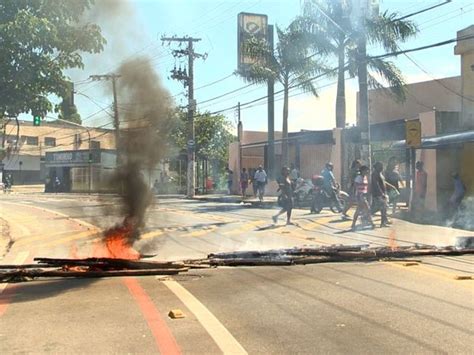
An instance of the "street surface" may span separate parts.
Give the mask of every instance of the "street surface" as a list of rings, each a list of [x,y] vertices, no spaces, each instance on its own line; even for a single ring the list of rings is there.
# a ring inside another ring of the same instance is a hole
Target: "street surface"
[[[472,353],[474,317],[473,280],[458,277],[474,275],[474,256],[423,258],[420,264],[408,266],[400,262],[342,263],[280,267],[248,267],[195,270],[173,277],[152,277],[87,279],[55,279],[14,284],[0,284],[0,353],[174,353],[205,354],[234,353],[286,354],[301,353]],[[276,209],[257,208],[242,204],[177,199],[162,199],[150,208],[142,238],[135,246],[142,254],[156,254],[156,260],[175,260],[206,257],[210,252],[282,248],[305,245],[364,244],[375,246],[426,244],[452,245],[456,237],[474,235],[470,232],[435,226],[418,225],[394,219],[391,228],[349,232],[351,221],[344,221],[327,210],[320,215],[309,215],[305,210],[294,210],[294,226],[285,226],[282,218],[276,226],[270,220]],[[91,255],[100,230],[121,221],[114,217],[119,200],[112,196],[13,194],[0,196],[0,264],[29,263],[35,257],[86,257]],[[186,318],[172,320],[167,315],[171,309],[181,309]]]

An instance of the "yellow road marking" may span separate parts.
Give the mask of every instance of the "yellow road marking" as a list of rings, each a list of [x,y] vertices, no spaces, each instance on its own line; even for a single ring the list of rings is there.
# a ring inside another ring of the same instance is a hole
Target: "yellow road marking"
[[[466,285],[470,288],[472,288],[473,283],[466,282],[462,279],[458,279],[455,277],[459,275],[448,272],[443,271],[434,269],[430,267],[425,266],[421,264],[415,266],[415,265],[408,267],[404,266],[400,263],[394,262],[383,262],[383,263],[392,267],[400,268],[406,271],[410,271],[440,278],[452,281],[459,285]]]
[[[243,225],[236,229],[235,230],[222,232],[223,235],[231,235],[240,234],[244,232],[247,232],[255,228],[258,224],[263,223],[266,221],[264,220],[257,220],[259,221],[255,221],[249,222]]]
[[[313,221],[308,221],[308,222],[304,224],[304,228],[312,230],[321,228],[322,227],[331,227],[326,225],[329,223],[335,220],[341,220],[336,216],[329,216],[327,217],[319,218]],[[352,224],[352,220],[345,220],[338,223],[337,224],[334,228],[343,230],[344,229],[348,228]],[[338,227],[343,227],[341,228]]]
[[[211,226],[206,229],[204,229],[193,231],[192,232],[180,235],[180,237],[198,237],[203,236],[215,231],[217,228],[217,226]]]
[[[242,346],[224,326],[204,305],[187,290],[176,281],[162,281],[168,287],[195,316],[217,345],[224,354],[248,354]]]
[[[210,220],[214,220],[223,222],[228,223],[237,222],[238,220],[237,219],[233,219],[226,217],[215,215],[208,213],[193,213],[192,215],[194,219],[195,218]],[[174,213],[182,215],[189,216],[191,212],[189,211],[174,209],[162,207],[160,207],[156,210],[159,210],[167,212]]]
[[[72,231],[62,231],[60,232],[44,234],[38,234],[34,236],[23,238],[19,240],[14,244],[17,246],[22,246],[26,244],[28,244],[32,242],[44,240],[49,238],[64,234],[66,234],[70,235]]]
[[[160,236],[164,234],[164,231],[162,230],[158,230],[156,231],[152,231],[141,235],[140,238],[141,239],[150,239],[155,237]]]
[[[288,237],[300,240],[304,240],[310,242],[316,242],[322,244],[330,245],[333,243],[329,243],[324,241],[307,235],[298,231],[292,230],[288,231],[279,231],[278,233]]]
[[[99,233],[96,231],[85,231],[80,233],[71,235],[63,238],[58,239],[48,242],[39,244],[40,247],[50,246],[54,246],[67,243],[75,240],[82,239],[97,235]]]

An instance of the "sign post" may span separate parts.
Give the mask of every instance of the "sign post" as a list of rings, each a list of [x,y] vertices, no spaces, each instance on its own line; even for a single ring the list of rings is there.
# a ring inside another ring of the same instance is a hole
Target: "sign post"
[[[416,149],[421,147],[422,143],[421,134],[421,123],[419,119],[415,119],[411,120],[405,120],[406,138],[406,145],[410,152],[409,156],[410,158],[410,166],[411,184],[409,206],[411,210],[413,206],[413,197],[415,182],[416,168],[415,170],[416,160]]]
[[[414,148],[420,148],[421,146],[421,123],[419,119],[416,119],[412,120],[406,120],[406,126],[405,124],[406,130],[406,143],[407,147]]]

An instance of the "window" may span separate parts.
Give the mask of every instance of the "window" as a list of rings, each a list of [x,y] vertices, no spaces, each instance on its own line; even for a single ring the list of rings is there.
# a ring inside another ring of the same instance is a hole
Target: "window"
[[[91,149],[95,150],[99,150],[100,148],[100,141],[91,141]]]
[[[80,133],[78,133],[74,135],[74,144],[78,147],[80,146],[82,142]]]
[[[45,146],[55,147],[56,145],[56,138],[52,137],[46,137],[45,136],[44,141]]]
[[[39,141],[38,138],[39,137],[29,136],[22,136],[21,138],[21,142],[27,145],[33,145],[37,146]]]

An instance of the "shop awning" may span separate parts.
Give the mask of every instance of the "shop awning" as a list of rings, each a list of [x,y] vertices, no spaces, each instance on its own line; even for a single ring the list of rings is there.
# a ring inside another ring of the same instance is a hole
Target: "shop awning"
[[[422,144],[420,149],[439,149],[452,147],[456,145],[460,145],[464,143],[474,142],[474,130],[462,132],[448,134],[422,138]],[[395,149],[402,149],[407,148],[405,140],[401,140],[394,143],[391,147]]]

